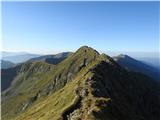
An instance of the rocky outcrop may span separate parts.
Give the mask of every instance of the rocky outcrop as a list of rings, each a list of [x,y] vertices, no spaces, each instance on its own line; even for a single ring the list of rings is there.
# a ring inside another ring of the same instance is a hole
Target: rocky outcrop
[[[40,94],[38,92],[36,95],[28,99],[23,105],[21,111],[23,111],[27,109],[27,108],[33,104],[33,102],[35,102],[38,98],[39,96],[40,98]]]

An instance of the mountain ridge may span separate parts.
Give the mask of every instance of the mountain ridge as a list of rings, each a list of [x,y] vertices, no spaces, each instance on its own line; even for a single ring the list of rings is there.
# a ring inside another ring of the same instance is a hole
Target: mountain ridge
[[[54,55],[46,55],[32,58],[27,61],[27,62],[40,61],[44,61],[50,64],[57,64],[62,61],[70,55],[73,53],[71,52],[61,52],[63,53],[59,53]]]
[[[16,76],[14,82],[9,90],[2,93],[2,119],[26,120],[30,119],[34,120],[39,119],[70,120],[68,119],[81,120],[126,120],[152,120],[150,119],[157,120],[160,118],[158,109],[160,106],[159,102],[160,98],[158,91],[159,91],[159,84],[157,83],[149,77],[140,73],[134,73],[126,70],[122,67],[110,57],[104,54],[100,54],[92,48],[85,46],[79,48],[76,52],[69,56],[57,65],[54,65],[43,62],[38,62],[28,63],[20,68],[18,76]]]
[[[127,55],[121,54],[112,58],[114,59],[114,60],[123,67],[127,69],[128,70],[138,72],[140,72],[149,76],[156,80],[160,80],[160,74],[159,76],[160,71],[160,70],[159,70],[156,68],[150,65],[144,63],[129,56]]]

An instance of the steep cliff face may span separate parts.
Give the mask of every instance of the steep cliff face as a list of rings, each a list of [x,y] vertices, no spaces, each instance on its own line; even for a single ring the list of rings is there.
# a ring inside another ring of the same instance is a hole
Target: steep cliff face
[[[143,74],[130,72],[124,69],[117,64],[113,59],[108,56],[104,54],[100,55],[97,51],[89,47],[85,46],[79,49],[73,54],[60,63],[56,65],[50,65],[46,63],[39,62],[33,63],[27,63],[27,66],[23,66],[20,70],[10,89],[3,93],[2,106],[2,119],[29,120],[29,119],[34,120],[40,119],[43,120],[47,120],[51,119],[56,120],[160,120],[160,92],[160,86],[159,84]]]

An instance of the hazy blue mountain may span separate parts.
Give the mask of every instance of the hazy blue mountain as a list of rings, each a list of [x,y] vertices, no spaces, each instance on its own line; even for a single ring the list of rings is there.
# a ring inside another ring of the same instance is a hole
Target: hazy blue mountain
[[[159,76],[160,70],[155,67],[152,66],[143,62],[130,57],[131,56],[120,54],[120,55],[113,57],[116,62],[117,62],[122,66],[127,69],[131,71],[140,72],[149,76],[157,80],[160,80],[160,74]]]
[[[2,69],[6,69],[14,66],[15,64],[9,61],[1,60],[1,67]]]
[[[57,64],[66,58],[73,53],[70,52],[63,52],[58,54],[52,55],[46,55],[33,58],[27,61],[29,62],[38,61],[42,61],[46,62],[50,64]]]
[[[26,52],[11,52],[1,51],[1,56],[4,57],[15,56],[20,55],[29,54]]]
[[[21,64],[22,65],[17,65],[13,67],[6,69],[1,69],[1,91],[5,90],[6,89],[10,86],[12,81],[13,81],[15,76],[16,76],[18,71],[17,70],[23,65]]]
[[[12,56],[2,57],[2,60],[10,61],[14,63],[21,63],[26,61],[32,58],[40,56],[41,55],[36,54],[32,54],[28,53],[26,54],[16,55]]]

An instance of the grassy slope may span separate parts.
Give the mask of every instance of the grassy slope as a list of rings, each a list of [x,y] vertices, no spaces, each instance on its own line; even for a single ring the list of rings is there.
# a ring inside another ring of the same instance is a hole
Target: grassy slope
[[[36,119],[42,120],[46,119],[47,120],[52,119],[56,120],[61,119],[61,117],[64,111],[73,104],[77,96],[75,92],[76,88],[82,87],[84,85],[82,85],[87,79],[88,78],[92,76],[92,73],[87,73],[87,75],[85,75],[89,68],[98,63],[96,62],[92,62],[89,66],[84,69],[79,73],[78,73],[77,77],[64,87],[61,89],[50,95],[45,98],[43,98],[38,101],[29,109],[24,112],[19,116],[15,119],[18,120],[29,120],[27,119],[38,120]]]
[[[47,71],[51,70],[55,67],[48,64],[39,62],[33,62],[35,63],[26,64],[21,67],[21,70],[20,70],[18,75],[15,80],[14,80],[12,84],[13,84],[11,88],[7,90],[2,93],[2,118],[7,119],[9,119],[15,116],[20,110],[20,108],[25,101],[29,98],[35,95],[35,94],[38,90],[38,89],[42,88],[44,83],[43,82],[47,76]],[[34,68],[40,68],[44,70],[42,71],[37,69],[37,70]],[[33,71],[37,71],[38,72],[33,72]],[[45,68],[47,69],[44,69]]]
[[[65,78],[70,71],[73,75],[73,79],[78,72],[78,66],[83,63],[84,59],[87,58],[88,62],[95,60],[99,56],[97,52],[96,52],[92,49],[87,47],[83,47],[76,51],[77,52],[66,59],[62,62],[55,66],[42,62],[38,62],[28,63],[27,64],[22,66],[18,76],[16,78],[11,88],[3,93],[1,94],[4,96],[2,102],[2,118],[7,119],[8,119],[12,118],[18,114],[20,110],[19,110],[22,106],[22,104],[26,102],[29,98],[34,96],[36,95],[38,91],[42,91],[46,89],[46,87],[54,81],[57,77],[58,76],[62,76],[58,78],[58,82],[56,86],[55,91],[63,87],[68,81],[65,81],[64,76]]]

